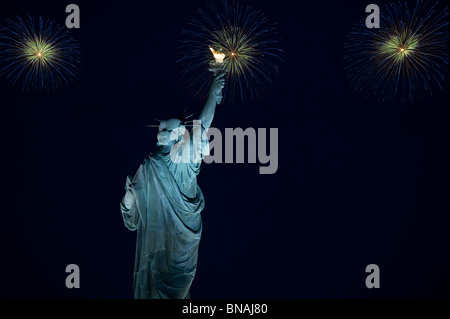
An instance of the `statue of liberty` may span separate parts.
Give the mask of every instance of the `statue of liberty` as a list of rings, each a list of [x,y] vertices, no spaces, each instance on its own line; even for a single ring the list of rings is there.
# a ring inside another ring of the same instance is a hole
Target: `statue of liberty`
[[[143,161],[133,178],[127,177],[125,186],[126,192],[120,204],[123,219],[126,227],[132,231],[137,230],[137,239],[133,283],[134,297],[141,299],[184,299],[190,297],[190,288],[196,273],[198,249],[202,231],[202,222],[200,214],[204,207],[204,198],[196,178],[200,171],[201,160],[209,153],[209,143],[205,133],[210,126],[214,116],[216,105],[221,102],[225,80],[222,73],[216,76],[211,86],[207,100],[197,122],[190,132],[185,130],[185,124],[182,118],[170,118],[160,122],[157,138],[158,149]],[[180,154],[190,157],[181,161],[173,161]]]

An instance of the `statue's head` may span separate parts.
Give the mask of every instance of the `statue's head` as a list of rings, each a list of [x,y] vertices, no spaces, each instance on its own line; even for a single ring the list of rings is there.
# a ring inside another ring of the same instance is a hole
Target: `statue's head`
[[[158,146],[168,145],[172,145],[179,141],[185,132],[185,126],[182,120],[178,118],[169,118],[168,120],[164,120],[160,122],[157,138],[158,142],[157,143]]]

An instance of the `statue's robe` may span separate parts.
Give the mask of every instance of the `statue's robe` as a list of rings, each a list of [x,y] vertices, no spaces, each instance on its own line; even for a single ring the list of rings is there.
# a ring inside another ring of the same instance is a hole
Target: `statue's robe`
[[[137,230],[137,239],[134,272],[133,286],[135,298],[178,299],[189,298],[189,290],[195,275],[197,266],[198,249],[202,231],[202,222],[200,213],[204,207],[204,198],[201,190],[197,183],[202,158],[209,153],[209,144],[207,139],[202,140],[201,136],[205,137],[204,128],[197,125],[192,130],[190,135],[185,134],[180,142],[172,148],[171,154],[183,155],[181,163],[175,163],[172,159],[170,154],[164,154],[158,150],[143,161],[136,173],[130,185],[126,184],[126,190],[134,195],[134,202],[127,208],[122,199],[121,206],[122,215],[126,227],[131,230]]]

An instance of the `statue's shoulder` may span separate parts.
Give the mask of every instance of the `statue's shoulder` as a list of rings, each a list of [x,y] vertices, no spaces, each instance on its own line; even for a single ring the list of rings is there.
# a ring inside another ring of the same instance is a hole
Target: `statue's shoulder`
[[[153,154],[149,154],[146,158],[144,158],[140,165],[140,167],[139,169],[145,174],[147,174],[148,171],[152,169],[151,168],[154,162],[155,161],[153,156],[151,155]]]
[[[159,152],[152,152],[144,159],[143,164],[144,165],[149,165],[154,162],[160,160]]]

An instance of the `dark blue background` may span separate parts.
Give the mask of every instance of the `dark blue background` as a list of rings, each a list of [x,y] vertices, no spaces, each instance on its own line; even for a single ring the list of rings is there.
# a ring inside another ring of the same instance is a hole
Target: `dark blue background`
[[[218,106],[213,125],[222,130],[227,127],[279,128],[279,169],[275,175],[258,175],[258,164],[203,164],[198,180],[206,198],[197,274],[191,290],[191,298],[433,298],[449,296],[449,87],[434,96],[403,104],[379,104],[356,93],[346,79],[343,62],[345,38],[354,23],[364,17],[367,2],[310,1],[306,2],[240,0],[263,11],[270,20],[277,23],[285,53],[279,77],[269,92],[250,103]],[[81,44],[83,59],[80,73],[75,83],[45,94],[25,93],[0,79],[2,196],[0,215],[0,298],[132,298],[132,278],[136,235],[124,227],[119,208],[126,175],[133,174],[147,154],[155,149],[156,131],[145,126],[156,123],[155,119],[188,107],[188,113],[199,113],[205,100],[195,97],[180,76],[176,50],[181,30],[203,1],[95,1],[76,1],[81,10],[81,29],[69,31]],[[63,25],[66,17],[65,7],[72,2],[54,1],[1,1],[0,19],[26,14],[41,15]],[[373,262],[381,267],[381,289],[365,288],[365,266]],[[81,271],[81,289],[65,288],[65,266],[72,263],[79,264]]]

